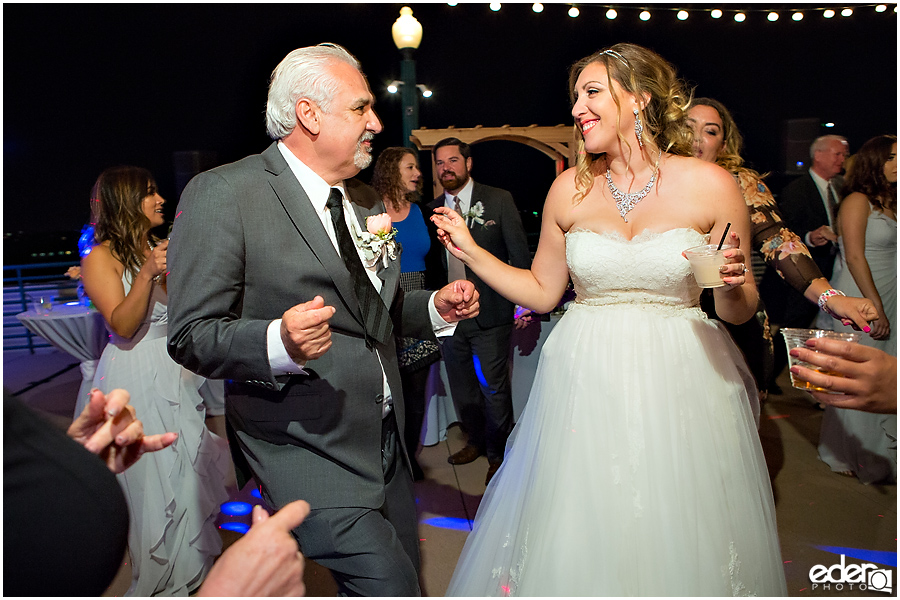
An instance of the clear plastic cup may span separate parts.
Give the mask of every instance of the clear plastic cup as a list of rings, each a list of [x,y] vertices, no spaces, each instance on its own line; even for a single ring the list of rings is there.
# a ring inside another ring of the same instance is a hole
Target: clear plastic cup
[[[826,370],[822,367],[810,364],[790,355],[790,349],[800,347],[815,351],[805,345],[806,340],[817,338],[826,338],[849,342],[859,342],[859,334],[850,332],[848,333],[809,329],[782,328],[781,333],[784,338],[788,354],[789,366],[801,366],[825,374],[841,378],[840,374]],[[803,380],[797,378],[791,373],[791,381],[794,388],[810,391],[816,391],[836,394],[840,393],[825,389]]]
[[[717,249],[717,244],[706,244],[685,250],[684,253],[690,262],[693,273],[699,287],[704,288],[714,288],[726,285],[719,270],[725,263],[724,251],[735,247],[731,245],[723,245],[721,249]]]
[[[37,294],[30,297],[35,311],[38,315],[45,316],[49,315],[53,308],[51,295],[47,294]]]

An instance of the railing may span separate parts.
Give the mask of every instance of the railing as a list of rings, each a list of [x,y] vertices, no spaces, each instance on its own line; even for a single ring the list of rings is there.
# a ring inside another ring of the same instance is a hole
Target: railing
[[[51,345],[26,329],[14,316],[32,307],[32,297],[38,294],[49,294],[54,303],[77,300],[77,283],[64,275],[67,268],[80,264],[76,261],[21,265],[4,265],[3,290],[3,350],[27,349],[33,353],[35,348],[47,347]]]

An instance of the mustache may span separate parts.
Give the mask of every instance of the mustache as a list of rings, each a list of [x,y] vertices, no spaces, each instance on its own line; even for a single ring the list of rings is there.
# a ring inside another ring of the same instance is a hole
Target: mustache
[[[359,143],[361,144],[367,141],[371,141],[375,138],[374,134],[370,131],[365,131],[361,137],[360,136]]]

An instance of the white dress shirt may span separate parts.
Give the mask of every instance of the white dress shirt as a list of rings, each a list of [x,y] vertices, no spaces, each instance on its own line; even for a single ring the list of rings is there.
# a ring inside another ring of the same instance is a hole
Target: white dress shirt
[[[829,187],[836,202],[837,200],[837,195],[833,186],[831,185],[830,180],[826,180],[810,169],[809,173],[819,190],[823,205],[825,209],[828,220],[828,225],[835,231],[835,222],[836,215],[833,214],[833,210],[828,201],[828,191]],[[812,246],[809,238],[810,232],[807,232],[804,237],[804,241],[808,246]]]
[[[330,212],[326,205],[332,187],[292,153],[283,142],[279,141],[278,148],[284,157],[289,167],[306,193],[335,249],[340,254],[335,231]],[[290,374],[307,374],[303,366],[294,362],[288,354],[281,339],[280,328],[282,319],[278,318],[272,321],[267,328],[267,346],[269,362],[273,375]],[[440,315],[434,305],[434,294],[432,294],[428,307],[433,329],[438,337],[453,335],[457,324],[446,322]],[[361,232],[355,212],[347,199],[346,191],[341,184],[335,186],[342,193],[344,214],[349,230]],[[380,293],[383,281],[377,276],[377,264],[365,269],[376,290]],[[384,416],[389,412],[392,396],[382,364],[385,402],[384,407]]]

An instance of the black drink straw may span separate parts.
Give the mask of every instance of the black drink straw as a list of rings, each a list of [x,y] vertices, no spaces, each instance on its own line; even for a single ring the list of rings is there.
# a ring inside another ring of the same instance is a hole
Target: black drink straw
[[[727,224],[722,237],[717,248],[717,251],[721,250],[729,230],[731,223],[727,223]]]

